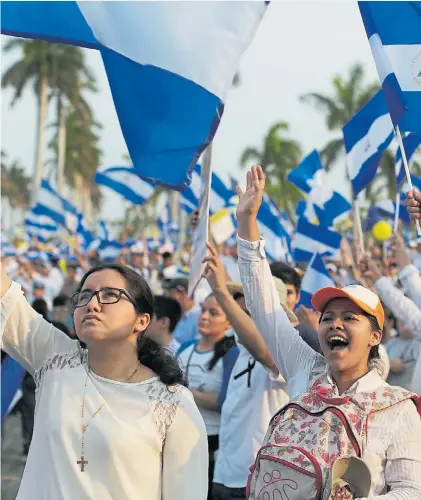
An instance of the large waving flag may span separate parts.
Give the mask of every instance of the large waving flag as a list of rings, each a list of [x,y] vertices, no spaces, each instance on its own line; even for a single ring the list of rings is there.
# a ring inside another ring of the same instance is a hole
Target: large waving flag
[[[394,126],[398,126],[401,131],[421,132],[421,1],[361,1],[359,5],[360,10],[388,107]]]
[[[329,274],[319,253],[315,253],[310,262],[302,279],[300,294],[300,305],[303,305],[308,308],[312,308],[311,301],[312,297],[320,288],[327,287],[334,287],[336,286]]]
[[[250,43],[266,10],[268,2],[131,2],[85,1],[75,2],[27,2],[13,1],[2,5],[1,33],[22,37],[55,41],[98,49],[101,53],[123,134],[134,166],[142,177],[181,189],[188,185],[188,174],[194,167],[200,155],[212,140],[220,122],[226,98],[239,64],[240,57]]]
[[[393,127],[384,96],[382,91],[379,91],[343,127],[343,132],[346,154],[348,170],[352,185],[355,198],[372,180],[376,174],[381,157],[384,151],[393,139]]]
[[[421,134],[411,133],[403,137],[402,141],[404,148],[409,168],[411,164],[416,151],[421,144]],[[395,170],[396,176],[397,186],[399,186],[406,176],[402,158],[401,150],[399,147],[396,154],[395,165]]]
[[[120,195],[135,205],[142,205],[148,200],[155,190],[155,184],[145,180],[140,177],[137,170],[132,166],[117,166],[115,167],[105,167],[98,169],[95,175],[94,182],[99,185],[104,185]]]
[[[287,179],[294,184],[300,189],[306,193],[310,193],[312,189],[315,185],[321,185],[324,174],[324,168],[317,150],[313,150],[310,154],[303,159],[299,165],[288,174]]]
[[[293,246],[293,257],[296,262],[309,262],[315,252],[319,253],[323,256],[332,256],[336,255],[340,248],[341,237],[340,233],[334,231],[322,226],[312,224],[303,217],[298,219]]]

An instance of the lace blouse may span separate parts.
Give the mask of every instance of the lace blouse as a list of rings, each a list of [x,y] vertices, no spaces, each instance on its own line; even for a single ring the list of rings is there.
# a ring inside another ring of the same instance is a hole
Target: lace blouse
[[[167,387],[156,376],[140,383],[123,383],[101,377],[87,370],[87,353],[77,343],[47,322],[31,308],[24,297],[19,284],[14,282],[1,300],[2,336],[2,349],[19,362],[34,376],[37,386],[34,434],[17,500],[72,500],[76,498],[83,500],[166,500],[170,499],[203,500],[207,497],[208,465],[207,442],[203,421],[190,392],[182,386]],[[105,405],[90,423],[85,434],[84,457],[88,462],[83,473],[78,462],[81,457],[81,412],[84,389],[86,381],[85,423],[105,401]]]

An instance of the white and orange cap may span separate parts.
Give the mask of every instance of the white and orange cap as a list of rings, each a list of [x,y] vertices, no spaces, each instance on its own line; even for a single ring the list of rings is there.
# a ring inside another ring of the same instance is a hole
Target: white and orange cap
[[[350,300],[368,314],[376,317],[378,323],[381,329],[383,329],[384,323],[384,311],[379,297],[372,291],[360,285],[349,285],[343,288],[326,287],[319,290],[314,294],[311,301],[314,308],[318,311],[322,313],[329,302],[334,299],[341,298],[346,298]]]

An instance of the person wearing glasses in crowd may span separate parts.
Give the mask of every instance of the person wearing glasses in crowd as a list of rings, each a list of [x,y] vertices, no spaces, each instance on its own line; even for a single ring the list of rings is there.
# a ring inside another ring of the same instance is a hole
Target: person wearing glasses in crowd
[[[26,368],[34,377],[37,385],[34,433],[17,499],[72,500],[76,498],[98,500],[167,500],[177,498],[188,500],[203,500],[207,497],[208,477],[208,456],[206,432],[203,421],[191,394],[184,386],[184,377],[175,359],[154,341],[144,335],[153,313],[153,296],[145,280],[129,268],[117,265],[107,265],[89,270],[82,279],[76,294],[72,297],[74,322],[77,339],[73,340],[49,323],[32,309],[23,295],[20,285],[10,280],[1,266],[2,349]]]

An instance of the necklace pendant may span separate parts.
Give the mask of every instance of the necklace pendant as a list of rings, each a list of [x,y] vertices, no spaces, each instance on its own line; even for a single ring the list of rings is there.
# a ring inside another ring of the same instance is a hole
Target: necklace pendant
[[[82,433],[85,433],[87,429],[88,426],[83,424],[82,425]]]

